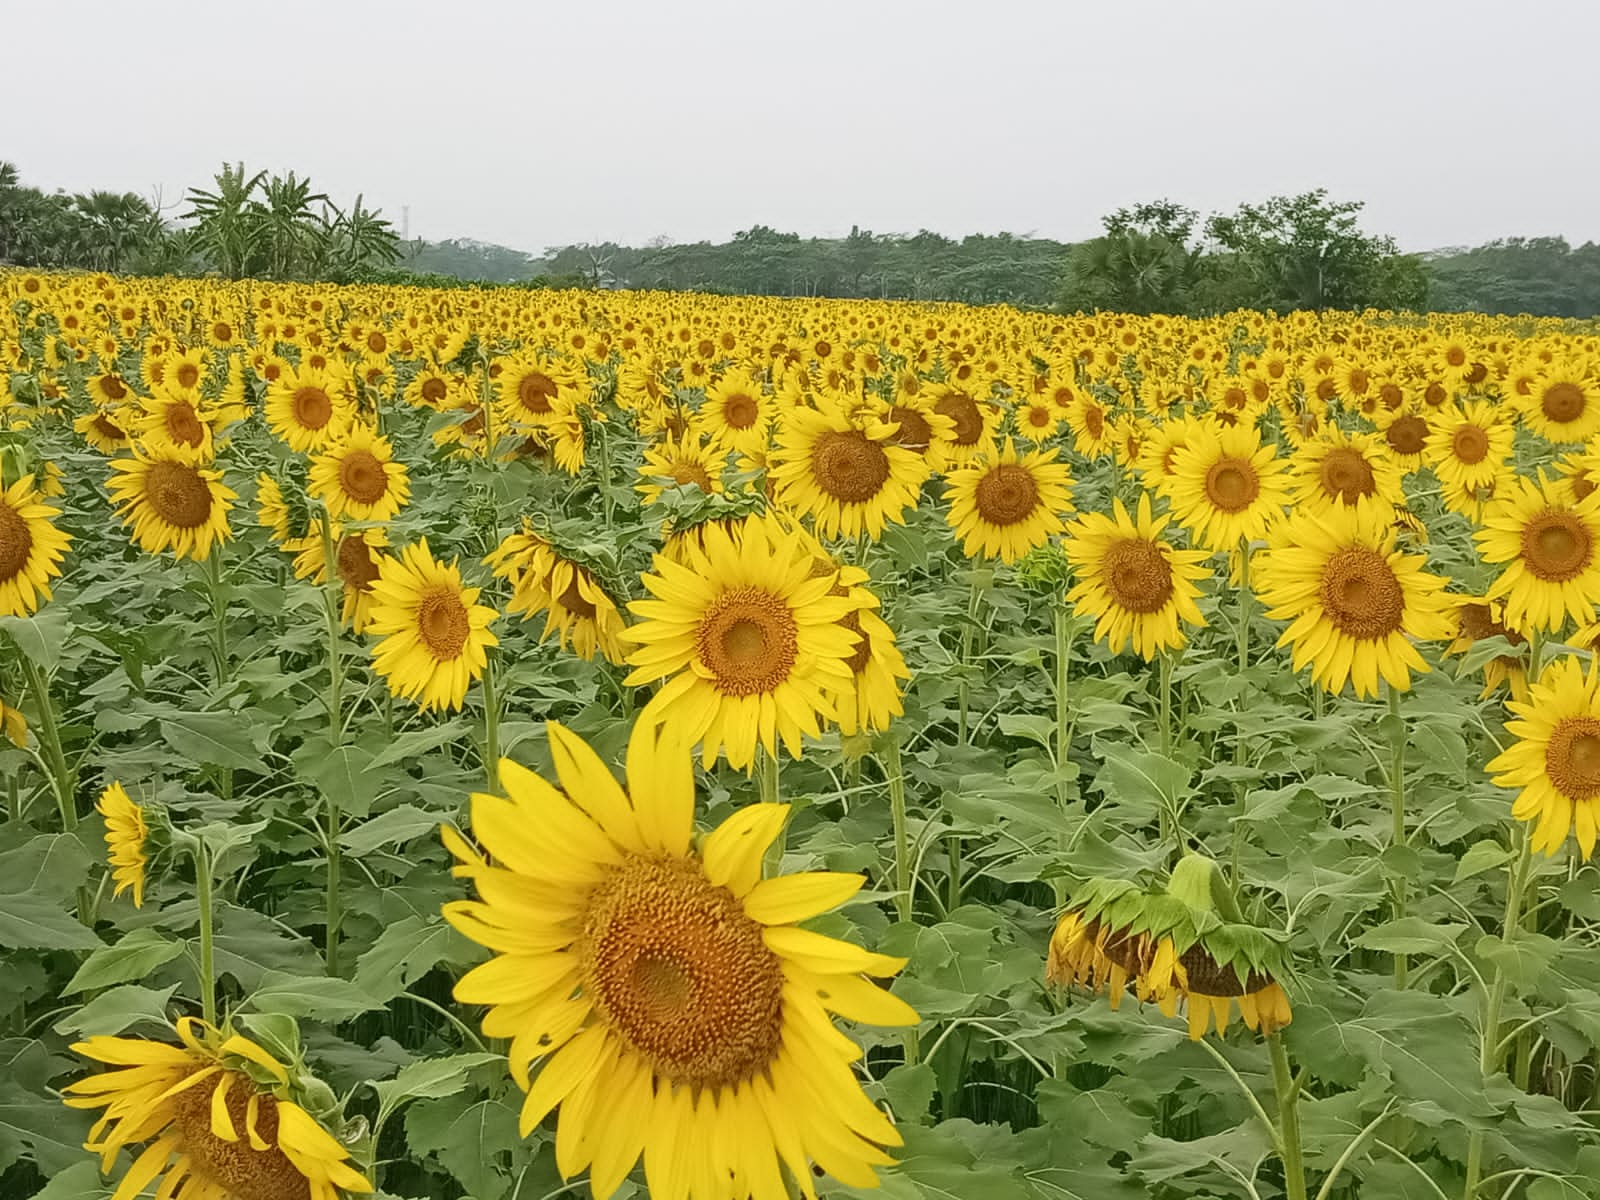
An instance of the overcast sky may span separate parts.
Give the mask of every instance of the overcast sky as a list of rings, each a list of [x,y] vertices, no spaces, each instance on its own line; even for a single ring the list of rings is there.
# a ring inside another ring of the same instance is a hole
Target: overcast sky
[[[607,0],[553,4],[529,0],[277,0],[272,4],[0,0],[7,50],[0,74],[0,153],[35,187],[155,191],[172,203],[227,161],[305,174],[343,204],[359,192],[417,237],[473,237],[532,251],[576,241],[718,240],[758,222],[808,235],[842,235],[853,223],[878,232],[1011,232],[1075,240],[1097,233],[1099,216],[1121,205],[1165,195],[1205,212],[1324,185],[1337,197],[1367,201],[1366,224],[1415,251],[1525,233],[1600,240],[1600,127],[1594,93],[1600,5],[1588,0],[1355,0],[1310,4],[1301,0],[927,1]]]

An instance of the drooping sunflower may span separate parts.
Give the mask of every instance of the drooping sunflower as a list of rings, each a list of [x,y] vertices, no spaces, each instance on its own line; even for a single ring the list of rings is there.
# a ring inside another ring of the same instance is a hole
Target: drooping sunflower
[[[1504,604],[1478,595],[1454,595],[1452,599],[1456,607],[1456,637],[1444,651],[1445,656],[1465,654],[1478,641],[1499,635],[1512,647],[1525,646],[1526,636],[1503,623]],[[1529,694],[1526,659],[1521,654],[1496,656],[1485,663],[1482,668],[1484,685],[1479,699],[1490,697],[1503,683],[1508,686],[1514,699],[1526,702]],[[1581,630],[1572,644],[1584,644]]]
[[[1131,642],[1134,652],[1152,661],[1161,650],[1182,647],[1187,639],[1180,622],[1202,627],[1206,622],[1197,605],[1199,582],[1209,573],[1203,565],[1210,552],[1177,549],[1160,537],[1171,517],[1153,518],[1149,492],[1141,493],[1136,520],[1131,519],[1121,499],[1113,499],[1114,514],[1085,513],[1068,526],[1063,548],[1079,578],[1066,597],[1078,611],[1096,617],[1095,635],[1115,654],[1121,654]]]
[[[88,443],[103,454],[110,455],[128,447],[131,439],[123,422],[128,420],[116,409],[98,409],[75,418],[73,424],[74,430],[85,438]]]
[[[1550,663],[1532,685],[1527,701],[1512,700],[1507,705],[1516,718],[1507,723],[1507,730],[1518,740],[1485,766],[1497,786],[1519,790],[1512,809],[1514,818],[1530,823],[1533,849],[1553,856],[1573,833],[1584,861],[1593,853],[1600,821],[1600,677],[1592,666],[1587,673],[1575,658],[1567,656]]]
[[[609,1199],[641,1157],[651,1195],[732,1200],[785,1200],[790,1185],[815,1200],[813,1169],[853,1187],[871,1187],[899,1137],[886,1116],[865,1097],[851,1067],[862,1050],[835,1026],[833,1017],[877,1025],[915,1025],[915,1011],[864,976],[891,977],[904,963],[798,927],[850,898],[863,884],[862,876],[820,872],[761,879],[763,858],[783,827],[789,806],[761,802],[742,808],[693,848],[694,782],[689,745],[674,731],[642,718],[634,725],[627,750],[625,790],[589,745],[554,721],[546,729],[560,789],[508,759],[499,768],[507,796],[473,795],[472,830],[493,866],[455,835],[446,839],[482,898],[444,905],[449,924],[496,955],[456,983],[456,1000],[490,1006],[482,1024],[486,1036],[510,1038],[509,1071],[526,1093],[519,1122],[525,1136],[557,1108],[556,1167],[567,1179],[586,1169],[595,1200]]]
[[[1173,475],[1169,493],[1176,519],[1189,529],[1199,544],[1214,550],[1236,548],[1241,541],[1263,538],[1269,523],[1280,514],[1287,499],[1283,464],[1271,444],[1262,445],[1257,429],[1242,426],[1226,429],[1202,427],[1173,452]]]
[[[986,556],[1011,564],[1064,528],[1064,516],[1072,511],[1070,467],[1059,461],[1054,450],[1036,450],[1020,456],[1010,438],[996,455],[975,460],[948,475],[949,510],[947,518],[969,557]]]
[[[1519,407],[1524,424],[1548,441],[1558,443],[1583,443],[1600,431],[1600,382],[1593,361],[1585,357],[1569,357],[1550,362],[1532,382],[1528,395],[1520,398]]]
[[[1444,485],[1460,489],[1476,488],[1490,484],[1502,471],[1511,454],[1515,432],[1513,426],[1502,418],[1500,410],[1489,401],[1475,400],[1440,412],[1424,445],[1423,458]]]
[[[569,647],[584,660],[592,660],[597,650],[611,663],[622,666],[627,652],[620,637],[626,626],[620,610],[592,570],[564,555],[525,522],[521,531],[508,535],[484,561],[500,577],[511,583],[513,594],[506,611],[529,619],[541,612],[548,614],[541,641],[555,634],[561,647]]]
[[[309,476],[309,493],[323,502],[334,520],[383,521],[391,519],[409,500],[409,477],[405,464],[394,460],[391,442],[364,425],[356,425],[344,436],[312,459]]]
[[[101,1155],[102,1172],[110,1172],[121,1149],[147,1143],[134,1157],[116,1193],[117,1200],[131,1200],[159,1179],[156,1195],[165,1200],[263,1200],[294,1197],[310,1200],[339,1200],[341,1191],[371,1193],[373,1185],[349,1164],[349,1151],[303,1107],[302,1081],[261,1046],[239,1034],[224,1032],[187,1016],[175,1025],[181,1045],[126,1037],[96,1036],[72,1045],[75,1052],[114,1068],[64,1087],[64,1102],[71,1107],[104,1110],[84,1147]]]
[[[770,474],[777,484],[778,500],[799,515],[813,517],[817,536],[855,538],[865,531],[874,541],[882,536],[886,522],[903,523],[906,509],[914,507],[928,467],[921,455],[893,441],[893,427],[876,421],[855,422],[831,406],[826,410],[799,408],[788,411],[782,420]]]
[[[839,623],[856,602],[833,594],[834,576],[813,574],[815,559],[805,535],[784,530],[769,518],[750,517],[730,527],[711,522],[697,528],[702,543],[685,542],[679,547],[684,563],[656,555],[654,572],[641,578],[653,598],[631,602],[630,609],[641,619],[621,635],[636,646],[626,661],[635,668],[625,681],[630,687],[665,680],[645,710],[643,718],[674,724],[689,740],[703,742],[702,759],[708,768],[722,752],[735,769],[749,766],[758,745],[774,756],[780,738],[792,757],[800,756],[803,736],[820,736],[820,720],[836,715],[824,693],[852,683],[850,660],[859,638]]]
[[[1290,459],[1290,487],[1295,503],[1322,513],[1333,507],[1352,507],[1363,502],[1392,506],[1403,502],[1404,492],[1401,472],[1378,437],[1368,433],[1349,433],[1332,426],[1304,445]]]
[[[992,451],[996,433],[1003,414],[999,406],[975,395],[967,389],[946,383],[929,383],[919,393],[932,402],[932,412],[949,422],[949,434],[934,441],[931,451],[931,460],[936,467],[963,464]]]
[[[369,632],[383,638],[372,650],[374,669],[383,676],[392,693],[415,701],[422,709],[460,709],[471,682],[482,674],[487,664],[487,649],[499,641],[487,627],[499,616],[495,609],[475,603],[480,589],[463,585],[457,563],[443,564],[434,560],[425,538],[402,548],[401,558],[384,557],[378,564],[378,578],[370,584],[373,597],[368,623]]]
[[[124,524],[130,525],[135,541],[150,554],[159,554],[170,547],[177,557],[202,561],[209,557],[214,545],[232,537],[227,515],[237,494],[221,483],[221,472],[172,458],[151,457],[137,450],[134,457],[110,462],[113,474],[107,485]]]
[[[1388,511],[1370,501],[1354,508],[1335,508],[1323,513],[1298,511],[1273,529],[1268,550],[1258,557],[1253,581],[1271,619],[1291,622],[1277,644],[1293,646],[1293,668],[1297,671],[1310,664],[1314,681],[1332,695],[1341,692],[1347,679],[1360,699],[1377,695],[1380,678],[1397,691],[1410,690],[1411,674],[1431,670],[1414,643],[1446,639],[1454,633],[1452,600],[1443,593],[1449,581],[1424,571],[1425,557],[1400,552]]]
[[[910,678],[910,672],[898,648],[893,630],[879,614],[880,600],[867,586],[869,578],[866,571],[852,565],[840,566],[818,546],[812,548],[817,557],[813,571],[838,572],[833,594],[846,596],[856,605],[840,620],[840,624],[860,639],[847,663],[854,677],[852,687],[829,692],[842,734],[873,733],[885,731],[893,719],[902,715],[901,681]]]
[[[646,449],[638,473],[641,478],[636,487],[646,505],[657,503],[665,489],[675,486],[693,486],[708,494],[720,493],[723,489],[721,475],[724,463],[724,456],[704,443],[698,435],[686,435],[679,438],[669,436]]]
[[[1482,529],[1474,535],[1484,561],[1505,566],[1486,594],[1488,598],[1505,600],[1505,618],[1511,626],[1534,633],[1559,630],[1569,616],[1581,624],[1592,620],[1596,604],[1600,604],[1600,492],[1575,502],[1566,486],[1542,476],[1538,481],[1518,477],[1484,516]]]
[[[34,475],[26,475],[0,494],[0,616],[27,617],[34,613],[42,601],[52,598],[50,581],[61,574],[61,560],[73,539],[51,522],[61,511],[42,502],[42,496],[34,487]]]
[[[292,449],[299,453],[321,450],[340,438],[353,422],[354,410],[347,382],[328,371],[302,365],[298,368],[286,368],[269,387],[263,409],[268,428]]]
[[[145,848],[148,831],[143,808],[131,799],[120,782],[114,782],[103,791],[96,804],[97,810],[105,820],[108,857],[115,885],[113,897],[131,889],[134,906],[142,907],[147,858]]]
[[[373,527],[345,531],[336,524],[329,531],[334,550],[335,570],[342,584],[341,620],[356,634],[364,633],[369,629],[374,601],[373,585],[379,577],[379,565],[390,542],[383,528]],[[319,527],[299,545],[293,567],[296,578],[309,579],[322,586],[327,581],[325,544]]]

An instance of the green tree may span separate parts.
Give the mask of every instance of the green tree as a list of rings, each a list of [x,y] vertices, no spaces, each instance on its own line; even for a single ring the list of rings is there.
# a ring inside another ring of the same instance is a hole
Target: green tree
[[[1103,309],[1147,314],[1157,312],[1188,312],[1199,267],[1199,251],[1189,245],[1197,215],[1193,210],[1165,199],[1123,208],[1103,218],[1104,234],[1077,246],[1069,254],[1062,303],[1069,310]]]
[[[241,161],[235,165],[225,164],[215,178],[216,190],[191,189],[189,196],[190,210],[182,216],[194,222],[195,245],[226,278],[235,279],[245,276],[262,262],[266,236],[261,209],[254,197],[267,178],[265,170],[248,177]]]

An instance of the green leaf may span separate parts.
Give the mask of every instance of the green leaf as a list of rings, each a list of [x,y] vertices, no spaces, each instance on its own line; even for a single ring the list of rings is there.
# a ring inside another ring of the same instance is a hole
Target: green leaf
[[[1511,852],[1494,840],[1486,839],[1474,843],[1460,858],[1452,881],[1458,883],[1482,873],[1500,866],[1511,858]]]
[[[459,719],[425,729],[400,734],[374,756],[369,765],[375,769],[397,763],[408,762],[444,745],[460,742],[473,736],[474,728],[469,722]]]
[[[254,745],[250,718],[244,713],[230,712],[202,712],[177,714],[161,721],[160,726],[163,736],[172,749],[191,762],[203,766],[214,766],[265,774],[267,770]]]
[[[388,1113],[413,1100],[451,1096],[465,1087],[471,1070],[490,1062],[503,1062],[503,1056],[489,1053],[470,1053],[415,1062],[402,1069],[393,1080],[373,1083],[369,1086],[378,1094],[381,1112]]]
[[[1476,1042],[1476,1033],[1447,998],[1422,992],[1382,990],[1372,996],[1359,1017],[1344,1024],[1350,1043],[1373,1065],[1387,1070],[1401,1099],[1429,1104],[1433,1110],[1460,1119],[1491,1117],[1496,1111],[1485,1095],[1477,1058],[1470,1049]]]
[[[48,673],[54,671],[59,662],[61,650],[72,630],[72,623],[64,605],[54,604],[45,607],[31,617],[23,618],[10,616],[0,617],[0,629],[9,634],[24,655],[42,671]]]
[[[297,1017],[310,1017],[329,1022],[337,1022],[383,1006],[380,1002],[355,983],[340,978],[290,975],[268,972],[250,997],[251,1006],[262,1012],[284,1014]]]
[[[358,958],[355,976],[356,983],[376,998],[387,1002],[451,954],[456,943],[466,946],[465,941],[436,914],[406,917],[386,927],[375,943]]]
[[[1387,922],[1368,930],[1356,939],[1356,945],[1386,953],[1403,955],[1445,952],[1468,926],[1461,923],[1430,923],[1418,917],[1410,916]]]
[[[388,843],[403,843],[426,833],[436,832],[442,820],[440,814],[408,804],[390,810],[346,831],[339,840],[350,855],[360,857]]]
[[[9,1152],[25,1152],[45,1175],[50,1175],[83,1162],[85,1155],[82,1145],[92,1121],[88,1113],[64,1107],[58,1097],[29,1090],[20,1082],[9,1077],[7,1064],[0,1061],[0,1163],[5,1161]]]
[[[111,988],[74,1012],[56,1022],[54,1031],[64,1034],[78,1034],[85,1037],[119,1034],[134,1024],[148,1023],[168,1029],[167,1004],[176,988],[176,984],[157,990],[129,984]]]
[[[335,799],[344,813],[357,817],[364,816],[369,812],[378,792],[382,777],[374,768],[374,755],[361,745],[347,744],[330,747],[326,737],[320,736],[306,742],[293,756],[298,775],[322,795]]]
[[[101,1175],[97,1161],[85,1159],[56,1172],[40,1191],[33,1194],[31,1200],[105,1200],[113,1194],[115,1179],[108,1181]]]
[[[63,910],[57,901],[38,895],[19,894],[7,896],[0,906],[0,947],[19,949],[80,950],[99,948],[102,944],[100,939],[73,916]]]
[[[63,989],[63,994],[69,995],[145,978],[156,968],[183,953],[183,944],[168,938],[155,929],[145,928],[132,931],[113,945],[100,947],[87,958]]]
[[[93,858],[78,837],[72,834],[57,833],[40,835],[0,855],[0,895],[23,893],[65,901],[74,896],[78,886],[88,874]]]
[[[1483,936],[1476,945],[1475,954],[1504,972],[1512,987],[1519,991],[1531,990],[1537,985],[1546,970],[1562,950],[1562,943],[1545,935],[1515,929],[1515,936],[1507,940],[1495,935]]]
[[[519,1108],[503,1099],[493,1098],[468,1102],[464,1096],[423,1102],[408,1109],[405,1122],[408,1148],[414,1152],[436,1155],[469,1196],[486,1197],[505,1193],[513,1157],[529,1153],[518,1132]]]
[[[1177,808],[1179,797],[1187,791],[1191,775],[1190,767],[1156,753],[1106,745],[1100,747],[1102,766],[1092,785],[1104,793],[1108,800],[1127,805],[1135,812],[1153,820],[1159,809],[1173,810]]]

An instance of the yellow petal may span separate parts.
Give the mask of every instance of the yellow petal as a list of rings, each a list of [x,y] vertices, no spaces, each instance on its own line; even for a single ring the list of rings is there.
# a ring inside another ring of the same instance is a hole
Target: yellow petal
[[[765,880],[755,885],[744,899],[745,912],[754,920],[765,925],[792,924],[818,915],[840,905],[857,893],[866,881],[863,875],[831,872],[809,872]]]
[[[702,848],[702,860],[708,879],[715,885],[728,887],[736,896],[744,897],[760,880],[762,860],[768,848],[781,831],[789,810],[785,804],[758,803],[742,809],[732,815],[707,837]]]

